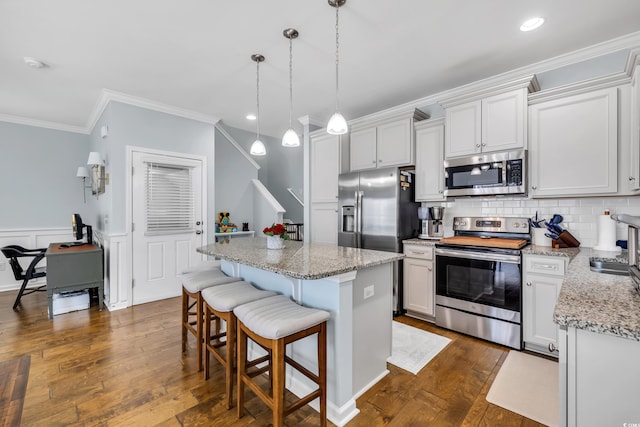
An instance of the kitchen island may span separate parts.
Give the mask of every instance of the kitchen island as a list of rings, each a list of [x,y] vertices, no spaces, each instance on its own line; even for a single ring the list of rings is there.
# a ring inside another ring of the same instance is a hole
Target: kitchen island
[[[233,239],[229,242],[212,244],[196,249],[201,253],[221,259],[221,267],[226,274],[251,282],[258,288],[280,292],[301,304],[330,312],[327,331],[327,415],[330,421],[339,426],[344,425],[359,412],[356,406],[356,398],[387,374],[386,360],[391,354],[391,343],[393,271],[395,262],[403,258],[403,254],[335,246],[286,241],[284,250],[267,249],[266,238]],[[311,337],[289,346],[295,360],[316,373],[316,353],[315,340]],[[306,395],[312,388],[304,376],[288,369],[286,387],[296,395]]]

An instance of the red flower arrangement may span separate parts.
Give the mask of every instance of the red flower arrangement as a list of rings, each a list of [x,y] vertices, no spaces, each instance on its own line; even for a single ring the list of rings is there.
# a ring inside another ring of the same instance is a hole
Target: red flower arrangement
[[[279,223],[277,224],[273,223],[271,227],[266,227],[263,229],[263,233],[268,236],[280,236],[281,239],[288,240],[289,238],[286,228],[284,225]]]

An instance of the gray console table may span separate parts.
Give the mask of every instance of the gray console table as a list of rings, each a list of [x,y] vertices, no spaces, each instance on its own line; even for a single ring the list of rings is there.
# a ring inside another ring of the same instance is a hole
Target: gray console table
[[[104,280],[103,267],[103,250],[93,244],[86,244],[78,246],[61,247],[61,243],[51,243],[45,253],[47,264],[47,291],[49,314],[49,318],[53,319],[53,294],[57,293],[95,288],[98,288],[99,308],[103,309]]]

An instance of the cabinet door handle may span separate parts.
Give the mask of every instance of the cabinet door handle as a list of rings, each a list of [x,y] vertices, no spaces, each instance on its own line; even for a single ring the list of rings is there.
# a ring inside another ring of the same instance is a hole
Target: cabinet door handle
[[[477,147],[478,149],[481,145],[478,143],[474,145]]]
[[[557,352],[558,350],[558,348],[553,344],[555,343],[550,343],[548,347],[549,351],[552,352]]]
[[[534,190],[538,189],[537,188],[537,186],[533,185],[531,188]]]
[[[526,286],[532,286],[532,283],[530,282],[526,282]]]
[[[199,235],[202,234],[202,230],[197,230],[196,229],[195,234]]]
[[[635,177],[631,176],[628,177],[629,181],[634,181],[635,179]]]
[[[486,147],[486,143],[482,143],[482,145],[481,143],[482,147]]]
[[[428,267],[428,269],[427,267],[428,271],[432,271],[432,267]]]
[[[553,270],[557,270],[558,268],[558,266],[557,265],[549,264],[534,264],[532,267],[536,269]]]

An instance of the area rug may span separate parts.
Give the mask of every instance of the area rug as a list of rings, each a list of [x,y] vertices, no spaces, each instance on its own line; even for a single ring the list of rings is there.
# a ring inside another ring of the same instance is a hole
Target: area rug
[[[512,350],[508,354],[487,395],[486,400],[496,405],[548,426],[553,427],[558,426],[559,412],[559,380],[558,363],[543,358]]]
[[[414,374],[416,374],[434,357],[452,341],[450,339],[406,325],[396,321],[392,321],[392,355],[386,360],[390,363]]]

